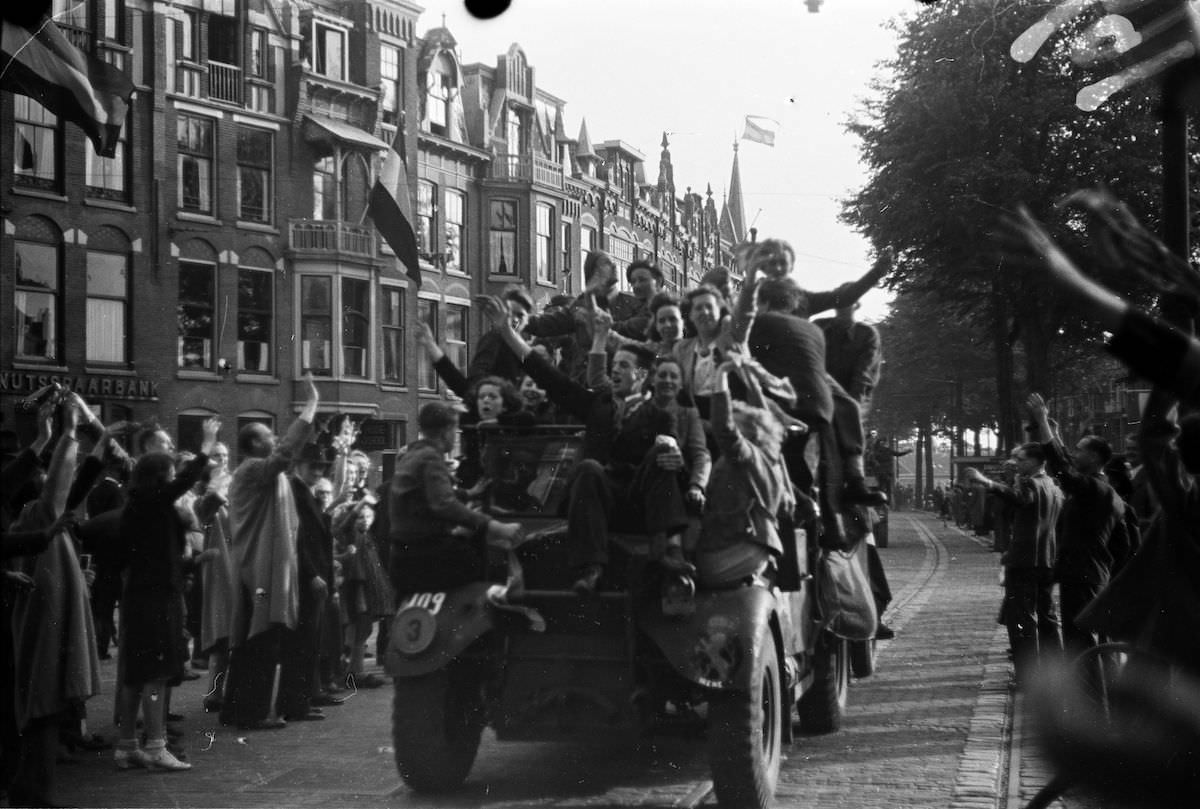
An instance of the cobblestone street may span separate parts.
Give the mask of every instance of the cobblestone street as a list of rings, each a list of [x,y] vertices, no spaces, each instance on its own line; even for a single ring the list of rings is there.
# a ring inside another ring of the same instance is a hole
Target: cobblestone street
[[[999,598],[995,556],[985,543],[924,514],[893,514],[889,547],[880,551],[896,597],[885,618],[898,634],[894,640],[880,643],[876,675],[852,684],[843,730],[830,735],[802,735],[786,752],[776,801],[780,807],[1019,809],[1048,777],[1031,749],[1017,745],[1009,772],[1012,709],[1005,635],[995,619]],[[173,709],[185,714],[185,742],[194,770],[174,776],[114,770],[109,751],[60,765],[60,801],[83,806],[279,807],[286,806],[425,807],[519,807],[692,806],[713,804],[703,744],[677,738],[637,747],[618,741],[589,740],[572,746],[498,742],[487,733],[472,775],[460,793],[436,799],[416,796],[400,783],[393,764],[390,743],[391,691],[385,688],[357,693],[345,705],[326,709],[327,721],[298,724],[276,732],[241,732],[216,725],[199,708],[205,680],[186,683],[177,693]],[[108,663],[104,693],[90,703],[92,730],[111,738],[113,664]],[[1085,805],[1070,801],[1056,806],[1080,809]]]

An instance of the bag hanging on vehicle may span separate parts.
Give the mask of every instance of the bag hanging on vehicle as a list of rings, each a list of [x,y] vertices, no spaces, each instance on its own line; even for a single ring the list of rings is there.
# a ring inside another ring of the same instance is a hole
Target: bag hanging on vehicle
[[[816,582],[818,599],[825,628],[839,637],[849,640],[867,640],[874,638],[878,625],[878,615],[868,575],[865,542],[859,541],[849,550],[823,550],[818,563]]]

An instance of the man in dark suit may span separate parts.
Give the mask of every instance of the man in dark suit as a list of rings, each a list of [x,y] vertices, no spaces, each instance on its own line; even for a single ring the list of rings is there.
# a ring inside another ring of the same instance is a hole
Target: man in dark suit
[[[809,426],[809,434],[787,440],[784,451],[792,481],[806,492],[814,484],[814,471],[804,457],[809,439],[818,440],[820,451],[815,472],[826,545],[840,545],[842,536],[837,516],[844,506],[855,504],[879,505],[878,494],[867,491],[865,483],[862,427],[856,403],[826,371],[824,335],[818,326],[794,313],[802,292],[789,278],[771,278],[760,283],[758,294],[758,311],[748,338],[751,354],[772,374],[789,379],[798,397],[791,414]]]
[[[653,357],[650,351],[628,346],[614,352],[608,387],[589,388],[572,380],[536,353],[507,320],[501,300],[485,297],[481,304],[503,338],[532,377],[561,411],[570,413],[586,425],[582,459],[571,473],[568,516],[571,562],[580,575],[573,588],[583,596],[593,592],[608,560],[608,534],[610,529],[648,533],[653,555],[662,554],[666,566],[686,570],[678,540],[688,522],[678,471],[684,462],[676,441],[658,441],[658,436],[674,437],[674,421],[669,412],[654,405],[642,388]],[[613,316],[602,308],[592,308],[592,345],[588,356],[589,376],[597,376],[608,360],[606,348]]]
[[[323,613],[333,579],[333,539],[330,519],[313,495],[312,488],[328,469],[329,461],[321,447],[309,442],[301,450],[289,479],[298,516],[297,542],[299,609],[296,630],[285,633],[281,646],[282,669],[280,682],[279,711],[288,721],[320,720],[325,716],[312,704],[313,697],[322,697],[317,672],[317,662]],[[322,705],[336,704],[340,701],[332,697],[319,699]]]

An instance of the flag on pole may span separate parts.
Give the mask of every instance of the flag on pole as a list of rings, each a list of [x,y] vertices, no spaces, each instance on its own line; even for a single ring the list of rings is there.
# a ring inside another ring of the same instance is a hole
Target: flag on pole
[[[78,125],[91,140],[97,153],[105,158],[114,156],[121,129],[124,124],[134,85],[124,73],[112,65],[75,47],[49,17],[43,17],[27,26],[15,21],[8,14],[0,23],[0,89],[27,96],[37,101],[54,115]]]
[[[368,211],[377,229],[406,268],[406,274],[419,288],[421,280],[416,237],[412,224],[413,215],[408,183],[405,153],[405,128],[402,123],[398,128],[395,137],[369,196]]]
[[[745,128],[741,139],[764,144],[768,146],[774,146],[778,122],[773,119],[760,116],[746,115],[745,120]]]

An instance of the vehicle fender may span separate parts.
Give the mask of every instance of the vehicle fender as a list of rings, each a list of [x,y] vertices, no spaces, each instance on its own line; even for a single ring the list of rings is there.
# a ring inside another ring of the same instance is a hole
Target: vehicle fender
[[[491,584],[487,582],[475,582],[444,592],[406,595],[391,621],[388,647],[384,661],[384,672],[394,677],[416,677],[439,670],[452,661],[494,626],[494,611],[487,596]]]
[[[776,593],[764,587],[749,586],[727,590],[698,592],[695,597],[695,612],[686,616],[665,616],[657,602],[638,618],[638,626],[656,645],[675,670],[688,680],[704,687],[723,690],[749,690],[751,670],[749,662],[759,650],[754,648],[762,636],[760,629],[769,624],[778,607]]]

